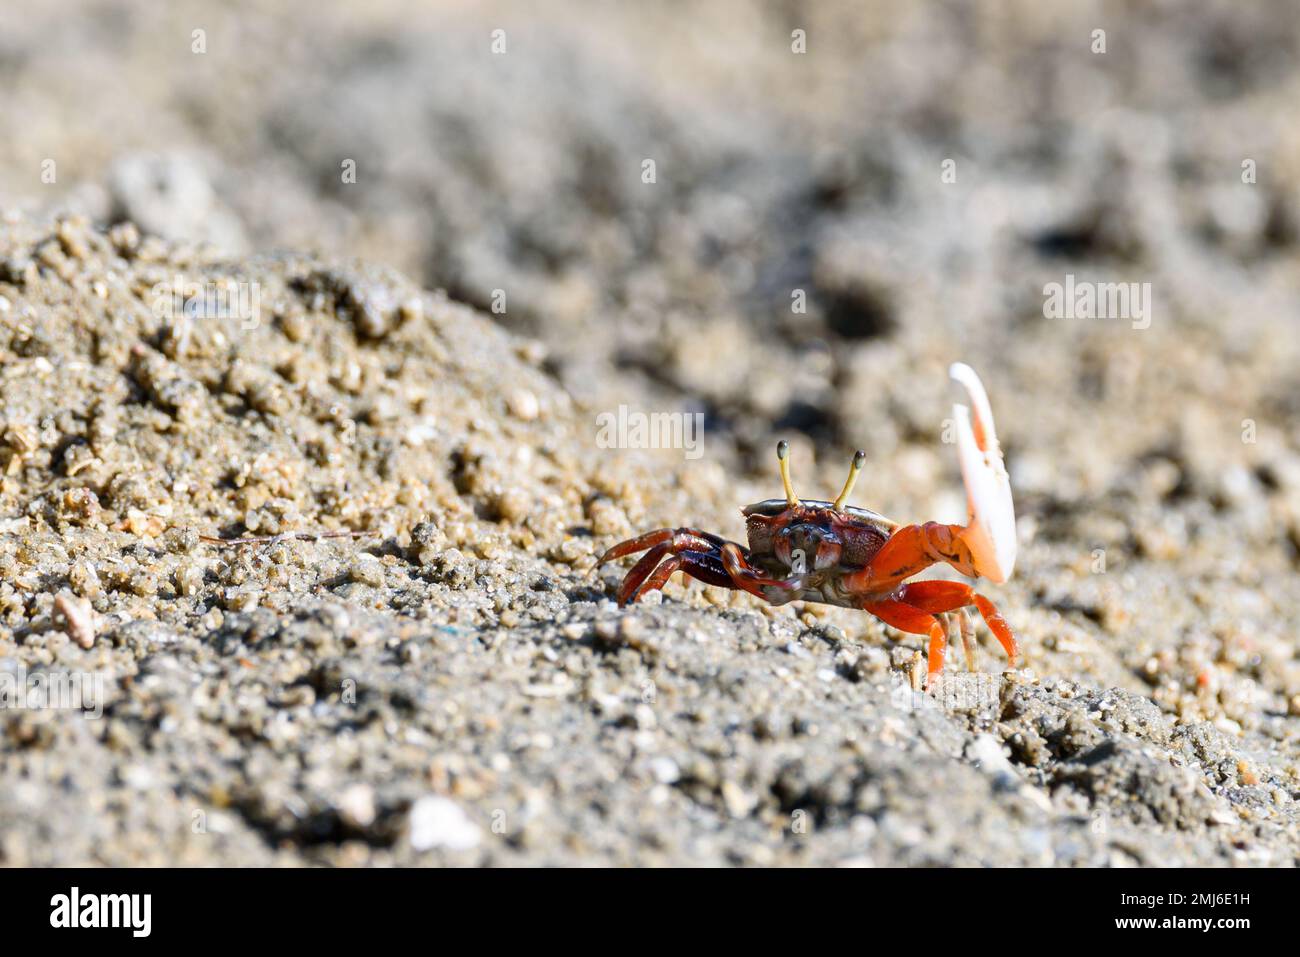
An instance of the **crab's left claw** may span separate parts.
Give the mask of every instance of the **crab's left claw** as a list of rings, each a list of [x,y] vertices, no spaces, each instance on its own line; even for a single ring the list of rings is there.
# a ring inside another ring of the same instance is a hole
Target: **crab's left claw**
[[[968,500],[969,518],[967,527],[959,536],[969,549],[974,573],[997,583],[1007,581],[1013,570],[1017,549],[1014,509],[1009,479],[997,439],[991,409],[982,383],[973,369],[964,363],[954,363],[949,369],[950,377],[965,387],[971,400],[971,408],[956,403],[954,409],[959,459]]]

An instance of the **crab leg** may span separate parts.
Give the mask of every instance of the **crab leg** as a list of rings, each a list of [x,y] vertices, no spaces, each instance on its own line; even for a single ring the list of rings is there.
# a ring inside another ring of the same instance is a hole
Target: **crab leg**
[[[676,570],[686,564],[685,570],[694,577],[716,584],[730,585],[730,577],[720,563],[715,561],[712,566],[704,562],[689,561],[690,557],[707,555],[726,543],[724,539],[706,532],[688,528],[671,529],[665,528],[652,531],[617,544],[606,551],[596,563],[596,568],[609,561],[649,549],[626,575],[620,585],[617,596],[618,604],[623,605],[635,600],[642,594],[662,587]],[[668,571],[661,573],[660,562],[667,556],[672,556],[664,566],[670,566]],[[676,558],[680,554],[687,557],[686,561]]]
[[[965,608],[960,608],[956,613],[960,630],[961,639],[968,672],[974,672],[973,641],[973,627],[969,613]]]
[[[671,543],[663,542],[650,548],[625,576],[620,585],[617,595],[619,606],[625,605],[639,595],[641,587],[656,570],[660,563],[671,552]]]
[[[734,587],[734,583],[729,574],[714,555],[697,552],[686,552],[679,555],[672,555],[665,560],[655,569],[653,574],[628,598],[620,598],[620,605],[626,605],[629,599],[634,602],[644,595],[662,588],[676,571],[681,571],[688,576],[709,584],[725,587]],[[620,597],[627,589],[626,582],[620,589]]]
[[[700,551],[707,551],[725,544],[726,540],[717,535],[690,528],[663,528],[640,535],[617,544],[608,549],[596,562],[596,567],[616,559],[642,551],[662,543],[671,542],[675,550],[690,548]]]
[[[608,561],[649,549],[623,579],[617,596],[620,606],[635,601],[642,595],[663,587],[674,573],[679,571],[709,584],[745,590],[769,601],[773,600],[763,590],[766,586],[790,590],[792,598],[796,595],[800,579],[786,581],[772,578],[750,564],[748,554],[738,545],[713,534],[689,528],[655,530],[613,546],[597,561],[597,567]]]
[[[960,610],[965,617],[965,609],[972,605],[977,608],[990,631],[1002,646],[1008,657],[1011,668],[1016,666],[1020,655],[1018,643],[1008,624],[993,604],[986,597],[973,591],[970,586],[959,582],[933,580],[906,584],[896,592],[896,597],[899,601],[925,612],[940,614]],[[965,620],[962,638],[965,642],[969,629],[969,621]]]
[[[938,675],[942,672],[947,644],[947,636],[945,626],[935,615],[897,599],[886,599],[864,605],[864,609],[899,630],[910,634],[929,635],[927,690],[933,690]]]

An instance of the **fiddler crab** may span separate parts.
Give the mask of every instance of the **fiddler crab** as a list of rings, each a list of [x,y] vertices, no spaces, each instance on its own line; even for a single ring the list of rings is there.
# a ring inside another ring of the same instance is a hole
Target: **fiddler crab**
[[[788,444],[781,440],[776,449],[786,498],[766,500],[743,508],[749,548],[690,527],[657,529],[612,546],[596,565],[647,551],[623,579],[617,594],[620,607],[662,587],[678,571],[714,586],[744,590],[776,606],[799,599],[865,610],[902,632],[929,636],[927,689],[934,689],[942,669],[954,617],[959,627],[968,668],[972,670],[972,625],[968,609],[973,604],[1016,668],[1020,649],[1011,629],[992,602],[963,582],[933,580],[905,583],[934,563],[945,562],[963,575],[1003,583],[1012,575],[1017,546],[1012,494],[986,393],[974,370],[961,362],[950,366],[950,376],[968,391],[972,407],[954,404],[956,442],[968,503],[968,523],[964,526],[931,522],[902,525],[867,509],[846,504],[865,461],[865,451],[857,450],[842,490],[834,502],[798,499],[790,479]]]

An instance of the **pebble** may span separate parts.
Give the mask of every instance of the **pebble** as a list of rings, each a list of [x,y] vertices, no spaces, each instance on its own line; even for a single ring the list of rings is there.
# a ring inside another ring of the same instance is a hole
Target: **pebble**
[[[437,848],[454,851],[471,850],[481,842],[482,830],[465,812],[459,805],[447,798],[435,795],[428,795],[417,800],[410,809],[408,821],[410,844],[415,851],[425,851]]]
[[[757,804],[757,798],[734,781],[726,779],[721,786],[721,795],[725,806],[729,815],[734,818],[741,818],[746,817],[753,811]]]
[[[651,760],[648,766],[651,774],[655,780],[661,784],[672,784],[680,779],[680,768],[674,760],[668,757],[658,757]]]
[[[521,388],[511,392],[507,400],[507,406],[511,415],[523,421],[528,422],[536,420],[540,414],[540,404],[538,398],[532,391]]]
[[[54,602],[54,611],[56,620],[60,620],[64,631],[77,645],[84,649],[91,649],[95,640],[94,613],[89,602],[65,590],[57,595]]]
[[[497,496],[494,503],[497,516],[504,521],[518,523],[523,521],[534,508],[534,502],[528,494],[519,489],[512,488],[503,491]]]
[[[1018,776],[1006,755],[999,740],[990,734],[984,733],[977,735],[966,747],[966,757],[1004,786],[1018,781]]]
[[[366,555],[357,558],[351,565],[349,569],[349,576],[352,581],[375,588],[381,588],[384,583],[384,570],[381,562],[373,556]]]
[[[365,829],[374,822],[376,815],[375,797],[373,789],[366,784],[356,783],[345,788],[338,797],[337,805],[341,819],[347,824],[358,829]]]

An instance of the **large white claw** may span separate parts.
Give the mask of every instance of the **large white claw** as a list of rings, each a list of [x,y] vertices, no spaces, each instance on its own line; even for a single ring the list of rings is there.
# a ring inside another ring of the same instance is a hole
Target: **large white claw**
[[[974,414],[972,423],[971,410],[961,404],[954,404],[959,459],[968,501],[969,517],[967,530],[961,536],[971,552],[973,569],[977,574],[998,583],[1006,581],[1013,571],[1017,549],[1014,509],[1010,483],[996,435],[993,417],[984,387],[974,370],[964,363],[954,363],[949,370],[951,378],[964,386],[969,395]]]

